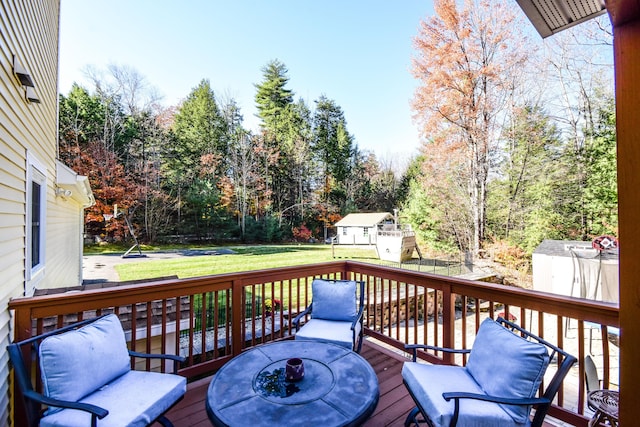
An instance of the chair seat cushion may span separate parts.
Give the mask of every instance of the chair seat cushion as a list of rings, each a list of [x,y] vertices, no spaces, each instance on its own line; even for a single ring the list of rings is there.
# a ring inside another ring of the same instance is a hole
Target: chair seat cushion
[[[130,370],[130,358],[121,324],[117,316],[111,314],[78,329],[45,338],[39,348],[39,360],[43,385],[43,394],[52,398],[68,401],[77,401],[89,394],[101,386],[124,374]],[[59,409],[53,409],[48,412],[54,412]]]
[[[130,371],[85,398],[80,402],[93,404],[108,410],[110,414],[97,422],[100,427],[146,426],[167,410],[186,393],[186,378],[178,375],[138,371]],[[65,409],[42,418],[40,422],[40,427],[72,427],[79,426],[86,427],[90,425],[91,414],[81,411],[69,409]]]
[[[334,321],[314,318],[305,323],[301,329],[296,333],[295,338],[298,340],[312,340],[336,344],[352,350],[354,346],[354,335],[351,329],[352,321]],[[359,333],[361,327],[360,323],[356,323],[356,337]]]
[[[448,402],[441,396],[445,392],[461,391],[484,394],[484,392],[464,367],[444,365],[430,365],[413,362],[407,362],[403,364],[402,374],[403,380],[418,404],[430,418],[436,427],[449,427],[454,411],[454,400]],[[497,404],[473,399],[460,399],[460,415],[457,423],[457,427],[493,427],[497,426],[506,427],[524,427],[530,424],[528,419],[523,423],[518,423]]]

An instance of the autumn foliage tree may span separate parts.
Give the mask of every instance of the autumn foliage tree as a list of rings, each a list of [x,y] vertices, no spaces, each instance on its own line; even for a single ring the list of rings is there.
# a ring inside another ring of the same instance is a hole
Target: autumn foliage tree
[[[423,21],[414,41],[417,53],[413,61],[413,74],[420,81],[413,100],[413,108],[424,138],[425,176],[430,198],[445,211],[441,213],[442,220],[453,221],[449,226],[455,229],[460,249],[470,249],[477,252],[481,249],[485,236],[487,185],[490,169],[498,150],[501,114],[507,106],[517,72],[527,59],[522,35],[518,33],[514,15],[504,2],[481,0],[465,0],[461,7],[453,0],[435,0],[434,5],[436,15]]]
[[[114,212],[114,205],[118,204],[118,209],[126,215],[131,215],[138,208],[142,187],[134,181],[127,179],[124,168],[113,151],[109,150],[101,141],[93,141],[85,144],[81,149],[74,145],[61,147],[66,157],[74,159],[71,163],[72,168],[77,172],[88,177],[96,203],[85,211],[85,230],[88,234],[99,236],[103,239],[110,241],[127,239],[128,229],[124,220],[110,217]]]

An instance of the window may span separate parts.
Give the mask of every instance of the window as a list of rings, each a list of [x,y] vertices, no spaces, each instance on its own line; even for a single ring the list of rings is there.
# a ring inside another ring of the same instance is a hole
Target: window
[[[33,238],[33,236],[40,236],[41,226],[41,208],[42,204],[41,202],[42,186],[39,182],[33,181],[31,183],[31,215],[30,224],[32,237],[30,246],[31,252],[31,267],[34,268],[38,267],[41,263],[41,255],[40,250],[41,246],[41,242],[39,238]]]
[[[363,227],[363,236],[366,237],[369,235],[369,228],[367,227]]]
[[[27,285],[25,291],[26,295],[30,295],[44,272],[45,254],[46,194],[46,170],[42,164],[32,155],[28,152],[27,156],[26,215],[26,232],[27,236],[26,259],[26,273]]]

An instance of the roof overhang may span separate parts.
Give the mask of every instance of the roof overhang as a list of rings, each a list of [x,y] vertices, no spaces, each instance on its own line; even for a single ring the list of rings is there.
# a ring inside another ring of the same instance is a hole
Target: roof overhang
[[[540,35],[544,38],[591,19],[603,14],[606,12],[605,0],[517,0],[517,2]]]
[[[60,190],[60,195],[63,197],[68,197],[74,199],[85,208],[89,207],[96,203],[87,176],[79,175],[70,168],[58,160],[56,162],[56,185]]]
[[[334,226],[339,227],[373,227],[382,222],[386,220],[393,219],[393,215],[387,212],[380,212],[378,213],[351,213],[347,215],[339,221],[334,224]]]

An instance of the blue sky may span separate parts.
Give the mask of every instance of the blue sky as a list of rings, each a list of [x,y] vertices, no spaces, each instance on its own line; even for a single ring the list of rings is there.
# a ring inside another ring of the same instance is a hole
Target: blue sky
[[[234,97],[242,109],[246,127],[256,131],[258,121],[255,117],[255,84],[262,80],[262,69],[270,60],[278,59],[288,67],[289,87],[313,109],[315,99],[324,94],[343,108],[350,132],[361,149],[373,150],[381,158],[390,159],[397,155],[406,157],[417,152],[419,147],[418,131],[411,117],[410,101],[417,83],[410,72],[414,38],[420,21],[433,14],[432,2],[427,0],[332,0],[321,2],[298,0],[173,1],[163,0],[61,0],[59,91],[66,95],[74,82],[91,88],[83,71],[89,66],[104,70],[110,64],[133,67],[163,96],[163,104],[172,105],[185,98],[202,79],[208,79],[216,94]]]

